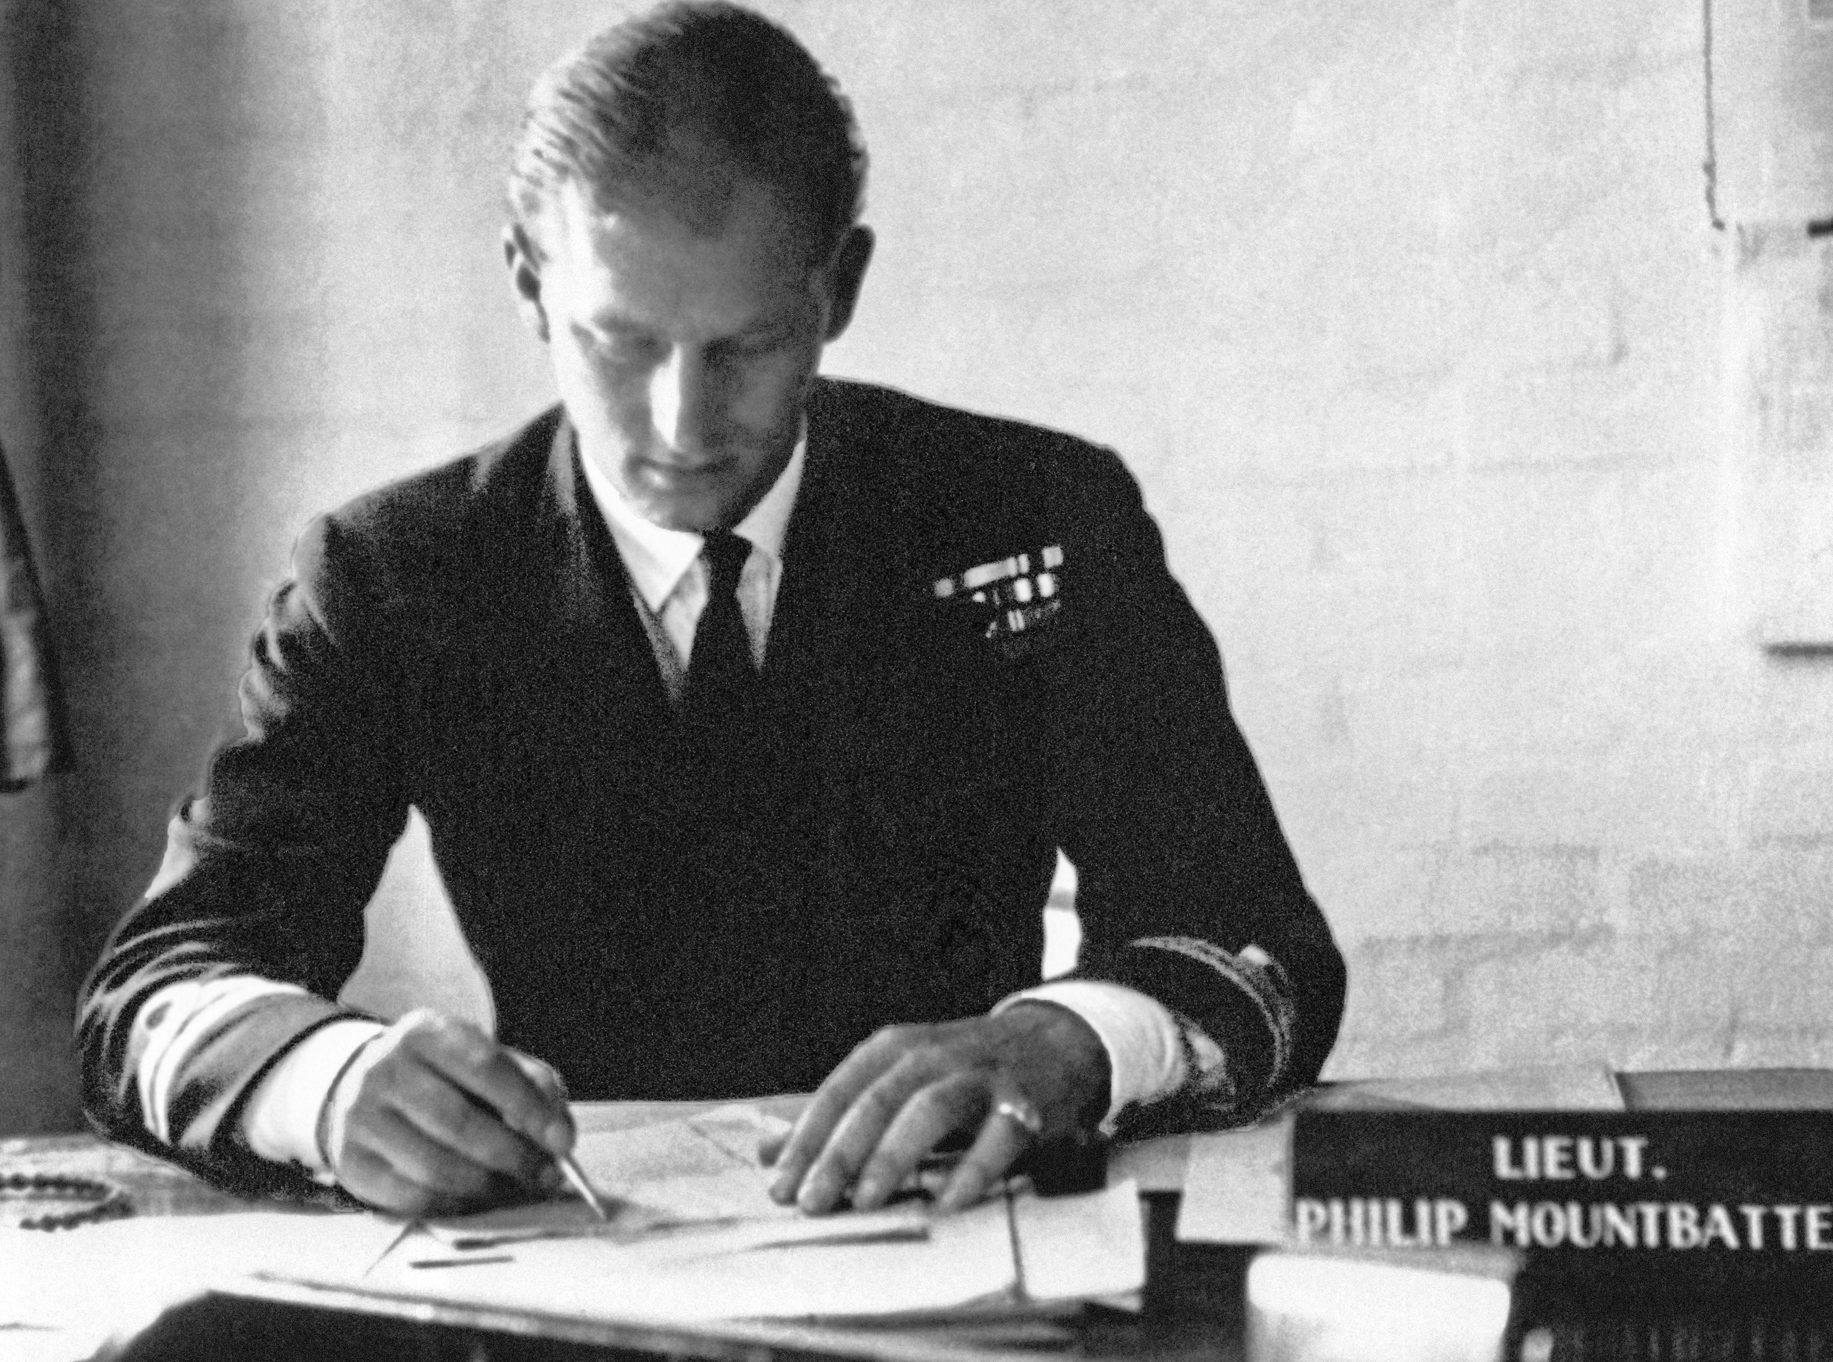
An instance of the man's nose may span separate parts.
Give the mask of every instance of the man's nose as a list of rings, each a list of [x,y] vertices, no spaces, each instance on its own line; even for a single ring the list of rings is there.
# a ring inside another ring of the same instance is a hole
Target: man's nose
[[[672,349],[666,361],[657,367],[650,378],[650,409],[656,435],[669,448],[681,454],[698,455],[705,453],[714,415],[713,407],[716,397],[705,356],[695,349],[679,345]]]

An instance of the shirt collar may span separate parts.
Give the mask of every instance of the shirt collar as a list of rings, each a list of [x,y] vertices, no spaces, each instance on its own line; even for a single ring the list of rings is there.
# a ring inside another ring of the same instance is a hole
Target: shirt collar
[[[599,508],[637,592],[651,611],[659,612],[699,556],[703,542],[701,533],[668,529],[645,520],[575,441],[588,486]],[[805,421],[790,459],[769,490],[733,530],[774,561],[780,563],[788,523],[797,496],[805,464],[807,435]]]

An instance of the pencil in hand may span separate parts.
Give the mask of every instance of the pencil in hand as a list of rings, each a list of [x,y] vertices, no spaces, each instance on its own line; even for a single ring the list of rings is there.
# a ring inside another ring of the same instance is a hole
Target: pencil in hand
[[[611,1217],[604,1199],[592,1186],[571,1154],[556,1155],[556,1164],[572,1188],[601,1221],[609,1222]]]

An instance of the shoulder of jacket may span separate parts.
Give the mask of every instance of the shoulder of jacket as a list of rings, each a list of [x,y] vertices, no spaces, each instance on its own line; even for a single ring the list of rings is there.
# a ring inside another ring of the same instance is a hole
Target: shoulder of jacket
[[[461,520],[498,505],[526,500],[540,493],[562,414],[555,406],[511,433],[455,457],[369,489],[327,513],[327,517],[358,533],[383,537],[422,525]]]
[[[511,433],[461,455],[372,488],[315,518],[306,533],[307,540],[334,540],[370,558],[408,568],[423,560],[432,569],[443,569],[503,540],[507,532],[528,520],[541,505],[548,487],[548,469],[562,413],[554,406]]]
[[[1109,448],[1060,430],[1026,421],[940,404],[893,388],[847,380],[819,379],[810,399],[811,430],[817,422],[849,444],[864,445],[863,455],[892,460],[903,472],[932,486],[969,490],[1032,487],[1043,493],[1054,483],[1070,487],[1127,476],[1119,456]]]

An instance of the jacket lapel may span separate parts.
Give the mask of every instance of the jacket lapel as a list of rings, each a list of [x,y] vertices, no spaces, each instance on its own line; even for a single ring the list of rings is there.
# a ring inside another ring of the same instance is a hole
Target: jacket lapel
[[[908,540],[898,529],[895,453],[883,445],[882,437],[826,385],[817,382],[808,405],[807,469],[785,538],[784,569],[766,654],[765,675],[779,715],[802,727],[815,748],[837,758],[857,746],[861,722],[870,722],[873,682],[897,654],[910,607]]]
[[[541,538],[551,556],[550,590],[547,605],[552,643],[575,678],[585,713],[599,713],[617,730],[634,724],[650,731],[669,714],[666,696],[648,637],[638,616],[625,568],[584,479],[572,423],[562,418],[555,433],[538,513],[546,528]]]

